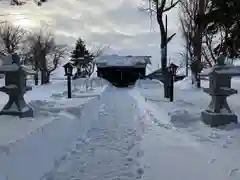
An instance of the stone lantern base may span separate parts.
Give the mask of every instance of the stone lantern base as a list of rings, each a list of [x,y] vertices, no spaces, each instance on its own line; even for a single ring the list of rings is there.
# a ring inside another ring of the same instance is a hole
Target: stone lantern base
[[[15,85],[10,85],[8,86],[0,87],[0,91],[4,92],[9,95],[9,98],[7,103],[0,112],[0,115],[6,115],[17,116],[21,118],[29,117],[33,117],[34,114],[32,108],[25,102],[24,97],[24,93],[20,93],[19,90],[19,88]],[[29,87],[26,87],[26,91],[30,89]]]
[[[25,99],[21,99],[21,101],[12,101],[12,98],[10,98],[8,102],[0,112],[0,115],[6,115],[17,116],[21,118],[29,117],[33,117],[34,114],[32,108],[28,106],[24,100]]]
[[[206,110],[201,113],[202,121],[206,124],[211,126],[212,127],[216,127],[229,124],[232,123],[238,123],[238,120],[237,115],[236,115],[233,113],[219,114],[221,113],[215,113],[208,110]]]
[[[20,111],[6,110],[3,109],[0,113],[0,115],[4,115],[17,116],[20,118],[24,118],[33,117],[34,115],[33,111],[30,107],[27,111]]]

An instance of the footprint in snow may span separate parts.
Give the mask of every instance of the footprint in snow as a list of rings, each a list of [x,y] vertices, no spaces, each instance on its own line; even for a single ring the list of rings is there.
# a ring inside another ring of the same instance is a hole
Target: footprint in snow
[[[137,136],[136,139],[136,141],[141,141],[142,139],[142,137],[141,136]]]
[[[137,170],[137,174],[136,179],[140,179],[144,173],[144,169],[142,168],[138,168]]]
[[[229,171],[228,176],[231,176],[235,173],[239,171],[239,168],[235,168],[230,170]]]
[[[0,152],[2,152],[6,154],[8,156],[10,153],[10,148],[6,146],[0,146]]]
[[[228,145],[226,144],[222,144],[221,147],[224,148],[228,148]]]
[[[215,159],[210,159],[212,160],[208,161],[209,165],[211,163],[213,163],[217,160]]]
[[[55,104],[48,104],[47,107],[51,107],[50,108],[55,106],[53,105]]]
[[[137,157],[139,157],[139,158],[144,156],[144,151],[140,150],[137,152]]]

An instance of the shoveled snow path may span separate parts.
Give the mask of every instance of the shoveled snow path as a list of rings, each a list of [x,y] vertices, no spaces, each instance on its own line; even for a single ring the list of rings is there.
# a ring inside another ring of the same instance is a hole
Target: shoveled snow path
[[[137,103],[131,95],[135,89],[120,89],[110,86],[101,95],[100,99],[95,99],[87,104],[84,108],[82,115],[80,118],[85,123],[79,133],[79,137],[74,147],[59,164],[57,167],[43,177],[44,180],[68,180],[72,179],[91,180],[131,180],[142,177],[143,171],[139,166],[138,158],[143,155],[142,151],[139,148],[138,143],[140,142],[142,133],[141,124],[139,118],[139,110],[137,107]]]

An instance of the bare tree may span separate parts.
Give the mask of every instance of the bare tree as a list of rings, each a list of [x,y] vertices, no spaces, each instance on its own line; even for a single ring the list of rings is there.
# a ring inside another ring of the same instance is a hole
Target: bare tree
[[[208,0],[182,0],[180,3],[181,9],[180,20],[184,38],[186,43],[186,50],[187,62],[189,56],[190,62],[190,68],[191,66],[193,84],[197,84],[197,87],[200,87],[200,79],[199,74],[204,66],[206,65],[211,67],[215,64],[216,58],[213,52],[214,40],[214,35],[211,35],[206,32],[204,27],[205,23],[203,18],[204,14],[208,13],[212,9],[211,5]]]
[[[159,26],[161,38],[161,67],[165,78],[166,80],[166,76],[167,58],[167,45],[176,34],[177,33],[175,33],[168,37],[167,32],[167,19],[166,17],[166,22],[164,26],[164,13],[168,12],[169,11],[177,5],[180,1],[181,0],[171,0],[169,4],[167,0],[148,0],[148,5],[150,5],[146,8],[142,7],[140,7],[140,11],[141,10],[148,13],[152,21],[152,18],[155,14],[157,22]],[[168,97],[167,92],[168,92],[167,87],[167,82],[165,82],[164,85],[164,96],[167,97]]]
[[[30,2],[32,2],[39,6],[43,5],[42,4],[47,2],[47,0],[0,0],[0,3],[6,2],[13,6],[21,6],[26,4]]]
[[[216,43],[215,40],[215,35],[211,34],[204,33],[203,36],[203,45],[202,52],[204,60],[203,62],[207,62],[205,63],[210,67],[214,66],[215,65],[217,60],[216,57],[215,53],[214,52],[214,48]]]
[[[0,24],[0,51],[3,53],[8,54],[13,53],[19,50],[23,39],[26,33],[27,32],[18,26],[15,26],[12,24],[8,22],[5,22]]]
[[[50,33],[44,33],[44,30],[39,31],[41,32],[31,34],[28,38],[28,51],[25,53],[27,58],[27,61],[31,63],[33,67],[33,69],[37,72],[36,75],[37,76],[39,70],[41,73],[41,84],[46,84],[50,82],[50,76],[51,74],[58,66],[60,59],[64,57],[66,51],[66,47],[65,46],[61,46],[56,44],[54,36]],[[38,81],[38,77],[35,77],[35,81]]]
[[[97,46],[91,50],[91,53],[93,57],[93,60],[98,57],[102,55],[106,50],[107,49],[111,46],[107,45],[109,46],[98,45],[100,46]],[[90,75],[91,75],[95,72],[94,71],[96,64],[95,65],[94,61],[92,61],[92,67],[90,71]]]

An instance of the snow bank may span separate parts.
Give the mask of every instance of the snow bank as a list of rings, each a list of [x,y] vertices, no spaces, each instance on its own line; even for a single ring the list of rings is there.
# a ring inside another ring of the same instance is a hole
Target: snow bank
[[[140,87],[145,89],[152,88],[159,88],[163,86],[163,83],[157,80],[143,79],[139,80],[136,82],[136,85]]]
[[[179,88],[180,89],[190,89],[194,87],[192,84],[192,82],[191,77],[185,77],[187,78],[182,79],[184,80],[178,81],[174,84],[174,86]]]
[[[47,124],[51,123],[54,119],[55,118],[51,117],[45,118],[47,117],[29,118],[21,119],[17,117],[14,118],[9,116],[1,116],[0,121],[1,126],[0,127],[1,136],[0,137],[0,146],[6,146],[10,144],[14,143],[24,138],[31,133],[35,132],[39,127],[42,127]]]
[[[65,158],[61,156],[73,142],[73,140],[77,138],[79,124],[78,121],[69,115],[62,114],[55,119],[51,124],[42,128],[38,131],[19,142],[5,147],[9,151],[5,153],[0,153],[0,176],[5,177],[10,180],[14,180],[25,179],[25,180],[40,179],[42,175],[46,173],[56,165],[58,159]]]
[[[191,180],[193,179],[200,180],[204,179],[209,180],[215,179],[226,180],[234,180],[240,178],[240,163],[234,159],[238,158],[240,146],[238,142],[240,138],[239,125],[232,124],[220,129],[211,128],[203,124],[200,116],[202,111],[207,108],[210,101],[210,96],[201,90],[189,87],[190,82],[189,78],[176,83],[174,91],[174,102],[170,102],[163,98],[163,88],[156,89],[149,87],[148,89],[138,88],[142,96],[148,101],[140,103],[146,105],[141,109],[144,116],[145,124],[148,129],[142,140],[141,147],[145,154],[140,158],[141,166],[145,167],[143,175],[141,179],[146,180],[170,179],[173,180],[182,179]],[[233,110],[239,115],[239,97],[236,95],[230,97],[228,101]],[[232,84],[236,87],[240,88],[239,84],[239,80],[234,80]],[[138,99],[144,99],[135,97]]]
[[[185,77],[183,80],[175,82],[174,84],[174,88],[175,87],[182,90],[197,91],[201,90],[200,91],[202,90],[195,87],[197,86],[194,84],[192,84],[192,80],[191,77]],[[201,80],[201,86],[204,87],[208,87],[209,83],[208,79],[204,80]]]
[[[96,86],[99,84],[95,83],[95,88],[90,91],[82,90],[84,91],[79,91],[81,84],[76,84],[75,88],[77,88],[73,92],[73,98],[78,98],[78,100],[67,99],[67,91],[65,83],[62,81],[56,81],[58,82],[53,81],[51,84],[47,85],[39,86],[35,86],[32,91],[27,92],[25,96],[26,101],[29,103],[30,107],[32,107],[34,111],[34,118],[22,118],[7,116],[0,116],[0,130],[1,134],[0,139],[0,145],[4,146],[10,143],[18,141],[24,138],[31,133],[36,131],[39,128],[45,125],[51,123],[55,118],[56,114],[60,113],[62,110],[67,109],[78,107],[79,105],[84,104],[94,97],[98,97],[104,89],[106,87]],[[1,93],[2,99],[0,107],[1,109],[5,105],[8,99],[8,95]]]

